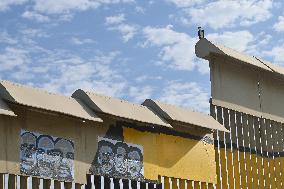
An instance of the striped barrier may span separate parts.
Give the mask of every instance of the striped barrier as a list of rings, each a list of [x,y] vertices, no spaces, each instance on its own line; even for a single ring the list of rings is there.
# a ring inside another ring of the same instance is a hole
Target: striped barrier
[[[266,119],[227,109],[223,107],[215,106],[211,104],[211,115],[228,129],[231,133],[226,133],[218,131],[215,134],[215,146],[217,170],[217,189],[241,189],[262,188],[279,189],[284,188],[284,179],[283,175],[284,165],[284,130],[283,123],[281,123]]]
[[[21,176],[8,174],[0,174],[0,189],[215,189],[216,187],[214,184],[182,179],[166,177],[159,177],[160,183],[148,182],[142,182],[126,179],[110,178],[102,176],[90,175],[87,176],[87,183],[86,185],[74,183],[57,181],[55,180],[38,178],[34,177]]]

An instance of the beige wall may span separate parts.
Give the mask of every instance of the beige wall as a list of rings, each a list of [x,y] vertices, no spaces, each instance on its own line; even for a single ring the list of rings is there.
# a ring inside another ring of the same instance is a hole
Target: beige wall
[[[262,111],[266,114],[265,117],[271,115],[276,117],[273,119],[278,119],[278,117],[281,117],[282,119],[278,121],[284,122],[284,80],[276,77],[271,75],[273,74],[263,73],[261,83],[262,83],[261,87],[262,107]]]
[[[0,131],[5,131],[0,133],[0,140],[3,141],[0,145],[1,149],[0,158],[0,172],[6,172],[20,175],[20,135],[21,129],[23,129],[34,132],[50,135],[56,137],[60,137],[74,141],[75,147],[75,159],[74,163],[75,175],[75,182],[82,183],[86,183],[86,177],[85,173],[88,173],[91,164],[95,155],[97,147],[97,136],[103,136],[108,128],[108,125],[101,125],[98,123],[91,122],[85,123],[68,117],[37,112],[28,110],[22,107],[13,106],[13,109],[18,116],[16,117],[0,116]],[[7,154],[4,150],[7,149]],[[7,156],[7,161],[5,161]]]
[[[258,85],[257,87],[258,78],[257,73],[247,67],[236,64],[233,64],[229,59],[213,58],[210,65],[211,70],[212,98],[215,99],[220,100],[242,106],[251,109],[259,111]]]
[[[241,63],[236,60],[220,56],[212,56],[210,62],[211,77],[212,103],[224,107],[260,117],[262,116],[269,119],[282,122],[284,121],[284,79],[281,80],[271,73],[248,66]],[[259,98],[259,93],[261,94]]]
[[[0,116],[0,151],[1,149],[0,154],[0,170],[1,174],[3,171],[3,173],[7,172],[6,159],[6,153],[7,155],[6,151],[7,147],[6,142],[7,131],[6,133],[7,126],[6,125],[5,118],[9,116]]]

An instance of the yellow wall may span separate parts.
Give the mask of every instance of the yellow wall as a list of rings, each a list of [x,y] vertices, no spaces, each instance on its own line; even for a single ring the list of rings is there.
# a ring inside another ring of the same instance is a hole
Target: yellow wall
[[[235,188],[239,189],[244,188],[262,188],[260,189],[269,188],[283,188],[284,184],[283,172],[284,168],[284,157],[269,158],[247,152],[241,152],[237,150],[230,151],[230,149],[226,150],[222,147],[216,157],[218,180],[216,187],[218,189],[222,188],[225,189]],[[221,174],[220,171],[220,165],[221,167]],[[216,148],[216,152],[219,150]]]
[[[131,128],[124,128],[124,138],[127,143],[133,143],[138,144],[143,146],[144,154],[144,175],[146,179],[154,180],[158,180],[158,175],[179,178],[199,181],[211,183],[216,183],[216,176],[215,153],[213,144],[209,144],[201,141],[175,136],[170,135],[146,132],[142,132]]]

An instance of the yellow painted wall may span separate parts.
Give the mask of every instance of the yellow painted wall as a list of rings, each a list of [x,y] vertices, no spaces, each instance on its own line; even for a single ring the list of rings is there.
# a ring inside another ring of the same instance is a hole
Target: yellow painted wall
[[[124,128],[124,136],[125,142],[130,143],[134,143],[143,146],[144,154],[144,175],[146,179],[154,180],[158,180],[158,175],[179,178],[199,181],[211,183],[216,183],[216,173],[215,156],[214,145],[206,143],[201,141],[169,135],[139,131],[131,128]]]
[[[235,189],[248,188],[262,188],[260,189],[268,188],[272,188],[274,189],[279,188],[283,188],[284,184],[283,179],[284,161],[284,157],[274,159],[265,157],[247,152],[240,152],[237,150],[226,150],[223,148],[219,148],[219,156],[217,153],[216,160],[217,166],[218,182],[216,186],[217,189],[221,188],[224,189],[237,188]],[[221,165],[221,174],[219,169]],[[218,151],[218,148],[215,150]]]

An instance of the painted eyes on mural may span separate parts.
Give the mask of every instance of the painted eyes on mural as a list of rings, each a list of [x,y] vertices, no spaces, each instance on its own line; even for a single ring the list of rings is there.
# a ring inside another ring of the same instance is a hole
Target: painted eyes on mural
[[[74,160],[74,153],[70,152],[67,152],[66,154],[66,158]]]
[[[35,151],[36,150],[35,145],[26,143],[22,144],[21,143],[20,150],[28,150]]]
[[[45,150],[41,148],[38,148],[37,151],[38,154],[45,154]]]
[[[128,154],[128,158],[131,160],[142,161],[143,157],[142,159],[142,155],[140,151],[140,150],[134,147],[131,147],[129,153]]]
[[[103,156],[112,156],[110,157],[114,156],[113,149],[113,148],[110,144],[110,146],[105,144],[103,146],[102,144],[99,150],[99,153]]]
[[[117,142],[119,143],[115,144],[115,146],[116,152],[115,150],[116,154],[116,157],[127,156],[128,148],[127,144],[121,142]]]
[[[48,153],[49,155],[63,157],[63,152],[61,150],[57,149],[51,149],[53,150],[49,150]]]

